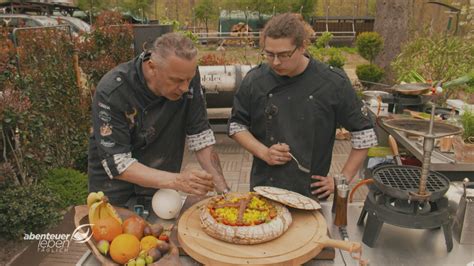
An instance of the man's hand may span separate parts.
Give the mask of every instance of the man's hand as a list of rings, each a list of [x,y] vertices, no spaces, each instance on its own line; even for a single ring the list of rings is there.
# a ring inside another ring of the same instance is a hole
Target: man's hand
[[[214,190],[214,186],[213,179],[212,175],[208,174],[206,171],[198,170],[185,169],[184,171],[177,175],[176,179],[174,183],[174,188],[181,191],[186,193],[200,195],[204,195],[208,192]]]
[[[313,195],[317,195],[318,198],[325,198],[329,196],[330,194],[334,192],[334,178],[329,176],[327,177],[315,175],[311,176],[311,177],[315,182],[311,183],[311,187],[312,193]]]
[[[283,143],[277,143],[279,144],[275,144],[268,148],[266,153],[265,160],[269,165],[281,165],[285,164],[290,161],[291,161],[291,157],[289,153],[290,149],[288,145]]]
[[[195,153],[198,161],[202,168],[206,171],[213,176],[216,192],[221,193],[225,191],[230,189],[229,188],[223,174],[223,172],[218,154],[213,147],[215,145],[212,145],[199,150]]]

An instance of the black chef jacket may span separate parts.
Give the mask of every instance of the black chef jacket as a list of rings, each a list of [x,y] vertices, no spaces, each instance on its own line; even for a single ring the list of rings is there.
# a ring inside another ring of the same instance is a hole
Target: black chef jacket
[[[371,120],[361,112],[362,102],[358,100],[349,80],[342,70],[330,67],[311,58],[308,67],[299,75],[291,78],[277,75],[268,65],[263,64],[255,68],[248,73],[235,95],[232,112],[228,127],[230,135],[232,125],[243,125],[258,140],[268,147],[278,143],[285,143],[290,146],[290,150],[300,163],[311,170],[310,174],[300,171],[293,160],[281,166],[270,166],[264,161],[254,156],[251,174],[250,187],[261,186],[273,186],[288,189],[313,198],[310,187],[312,182],[310,175],[316,175],[327,176],[330,168],[336,128],[339,124],[351,132],[368,130],[373,132],[373,126]]]
[[[136,161],[153,168],[176,173],[180,171],[183,155],[186,135],[198,136],[204,132],[210,133],[213,137],[208,120],[198,71],[190,84],[189,92],[183,94],[182,98],[176,101],[171,101],[153,94],[146,85],[142,71],[143,54],[141,56],[118,66],[106,74],[98,84],[92,105],[93,132],[90,137],[88,169],[89,179],[89,191],[104,191],[112,203],[123,204],[133,195],[152,195],[156,190],[142,187],[134,184],[113,178],[121,173],[131,164]]]

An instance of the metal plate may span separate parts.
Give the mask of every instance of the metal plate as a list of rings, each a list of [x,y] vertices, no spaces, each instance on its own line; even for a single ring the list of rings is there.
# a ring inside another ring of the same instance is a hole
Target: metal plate
[[[430,121],[425,120],[411,119],[392,119],[390,120],[384,120],[383,123],[388,127],[415,135],[420,136],[428,136],[429,128]],[[456,126],[441,122],[437,122],[435,121],[433,125],[432,134],[434,138],[438,138],[453,135],[462,134],[462,128]]]
[[[422,167],[406,166],[386,165],[375,169],[373,172],[374,183],[383,193],[398,199],[409,199],[409,192],[418,192]],[[430,200],[435,200],[441,198],[446,193],[449,188],[449,180],[443,175],[437,172],[430,171],[428,175],[426,186],[426,191],[431,193]]]
[[[399,93],[409,95],[418,95],[423,94],[429,91],[431,87],[431,85],[426,83],[408,83],[404,84],[399,84],[392,87],[393,90]]]

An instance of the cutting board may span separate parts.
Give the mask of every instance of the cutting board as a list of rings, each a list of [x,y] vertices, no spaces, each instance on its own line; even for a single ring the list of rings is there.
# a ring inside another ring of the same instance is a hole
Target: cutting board
[[[290,210],[293,218],[293,223],[285,233],[278,238],[268,242],[254,245],[241,245],[228,243],[211,237],[202,230],[200,224],[200,212],[202,207],[207,203],[208,199],[195,204],[183,213],[178,223],[178,240],[181,246],[187,254],[201,263],[208,265],[240,265],[244,264],[263,265],[300,265],[318,255],[325,246],[341,247],[347,250],[353,248],[353,243],[344,243],[344,241],[336,241],[327,238],[327,225],[323,216],[319,211],[309,211],[293,209]]]

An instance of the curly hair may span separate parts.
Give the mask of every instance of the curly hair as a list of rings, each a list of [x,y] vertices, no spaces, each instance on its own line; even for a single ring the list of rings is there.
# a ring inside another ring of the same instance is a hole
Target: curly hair
[[[304,25],[303,21],[295,14],[291,13],[284,13],[274,17],[268,21],[263,30],[262,35],[260,39],[260,44],[263,48],[266,37],[269,37],[273,39],[290,38],[292,39],[293,44],[295,44],[298,48],[304,45],[305,41],[308,37]]]

